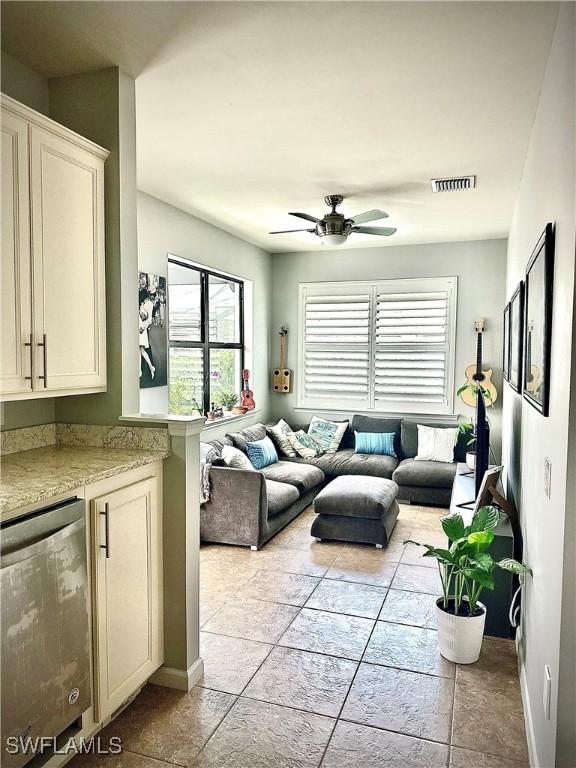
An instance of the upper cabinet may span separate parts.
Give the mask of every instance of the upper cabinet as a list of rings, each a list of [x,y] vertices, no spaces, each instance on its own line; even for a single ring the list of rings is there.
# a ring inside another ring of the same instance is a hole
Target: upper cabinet
[[[104,167],[107,151],[8,97],[2,96],[2,319],[0,358],[0,400],[13,400],[106,391],[104,235]]]

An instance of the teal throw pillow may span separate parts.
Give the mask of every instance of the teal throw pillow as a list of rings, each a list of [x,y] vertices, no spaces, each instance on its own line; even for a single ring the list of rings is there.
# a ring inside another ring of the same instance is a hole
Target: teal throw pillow
[[[359,432],[355,431],[355,452],[362,454],[369,454],[386,455],[397,458],[397,455],[394,448],[395,433],[373,433]]]
[[[246,442],[245,447],[246,453],[253,467],[257,470],[261,469],[278,461],[278,456],[274,445],[268,436],[263,439],[251,442]]]

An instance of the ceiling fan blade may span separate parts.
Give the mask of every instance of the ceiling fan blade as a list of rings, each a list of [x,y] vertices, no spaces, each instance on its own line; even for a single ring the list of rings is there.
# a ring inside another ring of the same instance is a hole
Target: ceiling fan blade
[[[371,227],[355,226],[352,228],[352,232],[361,233],[370,235],[374,235],[389,236],[394,234],[397,230],[396,228],[384,227]]]
[[[301,218],[311,221],[315,223],[317,223],[322,220],[316,217],[305,213],[297,212],[289,212],[289,216],[290,215]]]
[[[285,233],[302,232],[315,233],[316,229],[295,229],[293,230],[286,230],[269,232],[269,234],[280,234]]]
[[[378,209],[372,209],[372,210],[350,217],[354,224],[361,224],[366,222],[388,217],[387,213]]]

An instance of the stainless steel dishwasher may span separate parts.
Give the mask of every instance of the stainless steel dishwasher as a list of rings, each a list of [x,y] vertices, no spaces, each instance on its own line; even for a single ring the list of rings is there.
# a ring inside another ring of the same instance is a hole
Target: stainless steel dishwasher
[[[29,744],[40,737],[56,737],[76,721],[91,704],[85,505],[83,500],[73,499],[1,525],[0,562],[1,615],[1,650],[2,766],[21,767],[34,757],[32,752],[11,754],[15,740]]]

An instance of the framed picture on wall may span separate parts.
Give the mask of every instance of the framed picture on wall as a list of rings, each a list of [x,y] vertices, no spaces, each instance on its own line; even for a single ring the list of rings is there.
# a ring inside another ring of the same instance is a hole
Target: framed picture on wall
[[[504,307],[503,320],[503,376],[504,380],[509,382],[510,372],[510,302]]]
[[[510,351],[509,375],[508,382],[516,392],[522,392],[522,376],[524,319],[524,283],[521,281],[514,292],[509,305],[510,307],[510,341],[509,339]]]
[[[553,225],[548,223],[538,242],[527,265],[525,283],[524,342],[525,356],[524,360],[523,397],[544,416],[549,416],[550,369],[552,324],[554,249],[554,232]]]
[[[139,279],[138,320],[139,325],[140,383],[140,388],[162,387],[167,385],[166,281],[165,277],[149,273],[139,272]]]

